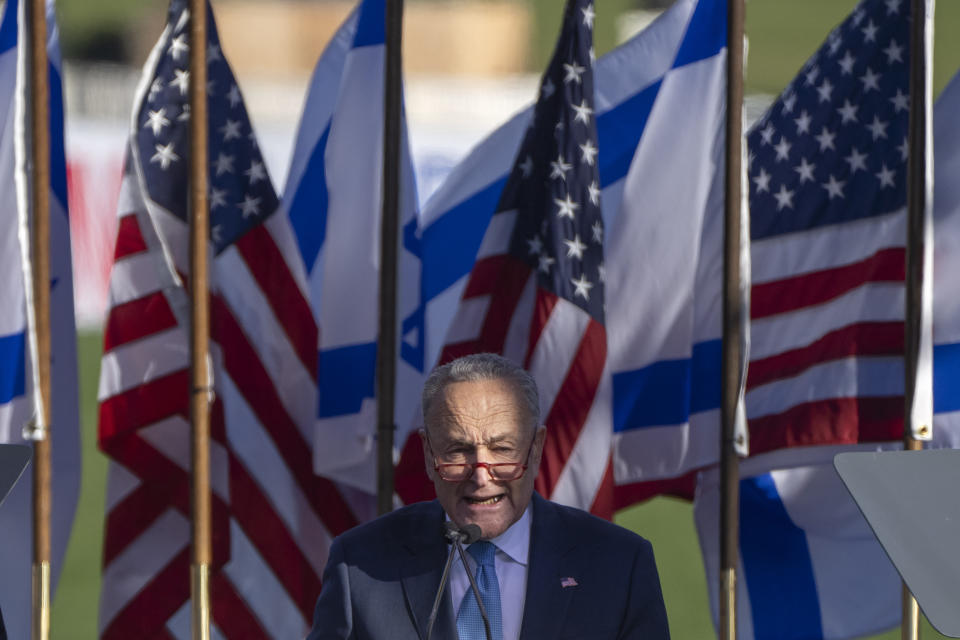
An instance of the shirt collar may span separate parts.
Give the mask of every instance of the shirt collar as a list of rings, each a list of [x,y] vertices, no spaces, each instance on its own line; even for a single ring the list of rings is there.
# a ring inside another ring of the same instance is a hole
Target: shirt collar
[[[527,565],[528,560],[531,520],[531,506],[529,503],[520,519],[509,527],[505,532],[491,541],[502,551],[518,564]]]
[[[531,515],[531,508],[529,504],[521,517],[499,536],[490,541],[501,551],[519,564],[526,565],[528,561]]]

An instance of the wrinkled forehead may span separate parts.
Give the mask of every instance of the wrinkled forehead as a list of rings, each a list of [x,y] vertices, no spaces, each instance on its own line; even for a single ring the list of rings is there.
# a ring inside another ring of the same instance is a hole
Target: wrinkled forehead
[[[481,380],[451,383],[445,387],[431,407],[425,424],[430,438],[460,440],[478,443],[508,438],[520,440],[526,437],[528,431],[532,431],[531,420],[515,389],[506,380]]]

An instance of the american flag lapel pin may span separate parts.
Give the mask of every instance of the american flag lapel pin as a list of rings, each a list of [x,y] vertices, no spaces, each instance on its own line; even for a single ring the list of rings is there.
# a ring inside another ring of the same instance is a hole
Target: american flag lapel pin
[[[575,587],[579,585],[575,578],[571,577],[563,577],[560,582],[562,588]]]

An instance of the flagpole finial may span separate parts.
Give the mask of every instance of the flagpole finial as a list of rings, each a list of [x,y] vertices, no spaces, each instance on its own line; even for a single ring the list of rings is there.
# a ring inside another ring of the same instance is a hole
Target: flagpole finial
[[[36,442],[46,439],[47,435],[47,430],[41,426],[34,416],[22,427],[21,435],[26,441]]]

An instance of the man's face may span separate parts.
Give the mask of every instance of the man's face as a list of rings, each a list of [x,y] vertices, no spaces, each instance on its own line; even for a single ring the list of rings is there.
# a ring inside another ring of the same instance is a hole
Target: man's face
[[[461,527],[471,523],[480,526],[483,539],[494,539],[520,518],[530,502],[539,465],[546,429],[533,429],[509,382],[502,380],[482,380],[449,384],[435,401],[426,417],[426,434],[422,434],[427,472],[434,484],[438,500],[452,521]],[[435,463],[471,463],[528,462],[529,466],[520,478],[508,481],[493,479],[486,467],[477,467],[469,478],[454,482],[444,480],[434,468]]]

